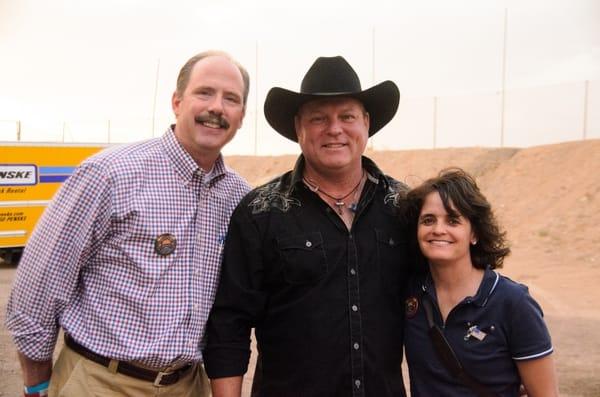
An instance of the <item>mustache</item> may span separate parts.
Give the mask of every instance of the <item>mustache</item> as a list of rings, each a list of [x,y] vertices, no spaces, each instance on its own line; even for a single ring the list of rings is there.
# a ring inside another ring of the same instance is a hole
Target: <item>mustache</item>
[[[211,123],[218,124],[221,128],[228,129],[230,125],[228,121],[220,115],[215,114],[213,113],[207,112],[199,115],[195,117],[195,122],[198,123],[208,122]]]

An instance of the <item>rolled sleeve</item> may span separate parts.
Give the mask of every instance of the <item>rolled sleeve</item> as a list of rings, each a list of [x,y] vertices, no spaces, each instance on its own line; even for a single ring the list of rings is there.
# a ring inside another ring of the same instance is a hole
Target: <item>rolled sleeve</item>
[[[58,333],[58,327],[53,327],[45,328],[40,326],[38,322],[33,319],[27,314],[19,312],[12,312],[10,317],[7,322],[7,326],[13,333],[13,339],[17,350],[29,358],[35,361],[42,361],[51,360]]]
[[[264,312],[267,293],[262,290],[262,254],[259,231],[243,210],[247,210],[244,199],[233,214],[226,241],[221,276],[215,302],[212,309],[207,326],[207,344],[203,352],[205,366],[209,379],[242,375],[246,373],[250,356],[250,332]]]

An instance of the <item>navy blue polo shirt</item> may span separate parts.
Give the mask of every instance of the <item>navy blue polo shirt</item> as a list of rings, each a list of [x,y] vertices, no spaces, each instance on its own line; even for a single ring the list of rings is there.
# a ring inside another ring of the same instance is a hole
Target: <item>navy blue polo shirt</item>
[[[468,297],[450,311],[444,325],[438,307],[434,285],[429,275],[414,279],[410,284],[406,300],[405,345],[406,356],[409,367],[411,395],[415,397],[424,396],[477,396],[474,392],[452,376],[438,357],[428,333],[429,327],[421,301],[426,293],[433,304],[434,322],[440,327],[466,371],[473,377],[501,396],[518,396],[518,388],[521,383],[515,361],[540,358],[552,353],[551,339],[544,321],[541,308],[529,294],[526,286],[515,282],[487,268],[477,294],[473,297]]]

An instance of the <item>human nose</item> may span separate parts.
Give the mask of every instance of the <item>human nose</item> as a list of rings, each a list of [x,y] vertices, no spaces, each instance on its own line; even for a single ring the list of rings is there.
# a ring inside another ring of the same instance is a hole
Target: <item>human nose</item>
[[[214,114],[223,114],[224,108],[222,95],[216,95],[212,96],[208,104],[208,111]]]
[[[445,232],[445,228],[442,222],[435,222],[432,226],[432,232],[437,235],[444,234]]]
[[[335,118],[333,118],[330,122],[328,128],[328,133],[331,135],[338,135],[342,133],[342,126],[340,121]]]

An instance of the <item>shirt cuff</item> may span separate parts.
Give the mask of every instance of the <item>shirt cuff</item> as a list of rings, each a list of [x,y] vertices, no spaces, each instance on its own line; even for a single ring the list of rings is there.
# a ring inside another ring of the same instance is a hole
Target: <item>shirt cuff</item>
[[[247,346],[243,348],[239,347],[211,346],[207,346],[203,352],[204,364],[207,375],[210,379],[238,376],[242,376],[247,372],[249,360],[251,352]]]
[[[11,331],[15,345],[18,351],[30,359],[36,361],[46,361],[52,359],[53,353],[58,335],[58,328],[47,330],[23,314],[13,313],[7,317],[6,323],[6,327]]]

